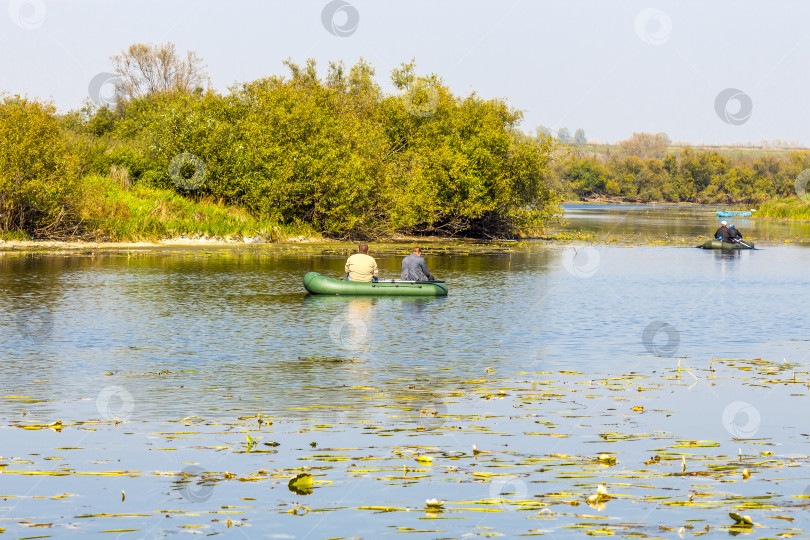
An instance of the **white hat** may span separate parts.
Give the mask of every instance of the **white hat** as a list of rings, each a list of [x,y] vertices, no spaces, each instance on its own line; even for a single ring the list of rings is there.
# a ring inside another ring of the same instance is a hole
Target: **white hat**
[[[727,225],[727,221],[724,220],[719,223],[722,225]]]

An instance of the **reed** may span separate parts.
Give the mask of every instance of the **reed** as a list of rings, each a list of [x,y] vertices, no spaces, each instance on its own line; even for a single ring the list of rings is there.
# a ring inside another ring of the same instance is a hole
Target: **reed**
[[[789,197],[791,198],[773,199],[766,202],[759,206],[756,216],[761,217],[790,220],[795,221],[810,221],[810,201],[806,202],[797,197]]]

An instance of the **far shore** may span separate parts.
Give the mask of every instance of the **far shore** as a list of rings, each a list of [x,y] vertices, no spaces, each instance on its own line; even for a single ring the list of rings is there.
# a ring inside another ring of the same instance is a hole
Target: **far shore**
[[[740,208],[751,209],[742,204],[728,205],[708,205],[699,203],[687,202],[669,202],[663,201],[641,202],[628,201],[620,198],[601,197],[599,198],[576,200],[567,200],[561,203],[563,205],[613,205],[636,206],[665,207],[703,207],[709,209],[720,208],[727,209]]]

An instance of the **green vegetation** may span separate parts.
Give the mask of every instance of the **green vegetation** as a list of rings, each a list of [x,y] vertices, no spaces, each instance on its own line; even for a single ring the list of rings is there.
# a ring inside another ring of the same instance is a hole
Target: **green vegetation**
[[[584,130],[561,128],[555,140],[542,125],[534,137],[518,130],[522,115],[499,99],[454,96],[437,75],[418,77],[412,62],[391,71],[395,94],[385,94],[374,78],[374,69],[362,59],[352,68],[332,62],[321,79],[312,59],[304,67],[287,61],[289,76],[272,76],[238,85],[223,94],[202,88],[208,78],[195,54],[178,55],[172,45],[134,45],[113,58],[120,81],[115,103],[99,107],[89,102],[82,110],[59,115],[50,104],[14,95],[0,99],[0,237],[10,238],[152,239],[185,234],[216,236],[259,236],[273,240],[295,235],[377,239],[399,234],[497,238],[536,235],[559,213],[560,199],[612,199],[630,202],[679,202],[749,206],[792,195],[797,174],[810,167],[810,152],[736,153],[671,147],[667,135],[640,133],[612,148],[587,144]],[[805,219],[808,211],[800,205],[775,202],[759,215]]]
[[[760,204],[773,198],[790,196],[794,193],[796,177],[804,170],[810,168],[810,151],[795,151],[784,153],[753,152],[725,155],[715,150],[698,150],[687,147],[673,150],[669,145],[669,138],[664,134],[636,133],[632,138],[622,142],[613,152],[587,147],[574,146],[554,157],[550,186],[568,199],[611,198],[629,202],[682,202],[725,205],[744,204]]]
[[[810,204],[797,197],[778,199],[767,201],[758,208],[757,217],[763,217],[801,221],[810,221]]]
[[[243,209],[216,203],[210,198],[196,199],[184,196],[171,189],[154,188],[146,185],[129,185],[127,174],[116,168],[111,176],[99,176],[91,175],[83,179],[81,203],[77,213],[86,229],[94,231],[95,238],[103,240],[141,240],[174,237],[184,235],[207,238],[246,237],[260,236],[270,241],[282,241],[289,236],[308,232],[300,227],[293,230],[265,220],[256,219]],[[316,231],[309,231],[309,235],[317,237]]]
[[[559,211],[558,199],[545,183],[554,143],[549,137],[531,138],[516,129],[522,115],[499,100],[485,100],[474,94],[462,98],[452,95],[437,76],[416,77],[412,62],[392,71],[392,80],[399,94],[386,96],[374,80],[374,69],[362,60],[350,69],[332,63],[324,80],[318,77],[314,60],[301,67],[289,61],[290,77],[273,76],[236,86],[225,94],[180,85],[119,99],[114,107],[86,107],[58,118],[50,106],[14,97],[4,99],[3,108],[15,111],[16,117],[0,115],[4,141],[20,130],[32,145],[12,147],[2,186],[2,231],[39,237],[153,238],[193,231],[215,235],[247,233],[268,236],[268,230],[313,231],[329,237],[378,238],[398,233],[456,235],[489,238],[533,234]],[[135,71],[126,75],[128,88],[150,88]],[[150,49],[136,48],[137,54],[149,54]],[[15,185],[15,173],[24,181]]]
[[[0,205],[0,231],[25,232],[40,236],[48,236],[57,231],[76,230],[76,221],[71,196],[76,189],[79,172],[77,160],[72,156],[56,118],[53,107],[18,97],[4,99],[0,104]]]

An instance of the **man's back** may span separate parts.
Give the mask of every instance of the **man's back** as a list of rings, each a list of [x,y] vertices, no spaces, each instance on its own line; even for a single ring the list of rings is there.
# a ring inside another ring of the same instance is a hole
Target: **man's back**
[[[433,280],[433,276],[431,275],[423,258],[416,253],[412,253],[403,259],[402,264],[402,268],[401,279],[409,281],[428,281]]]
[[[720,239],[725,242],[731,242],[731,233],[729,229],[724,225],[719,228],[715,233],[715,238]]]
[[[345,270],[349,275],[349,281],[370,282],[373,278],[378,276],[378,268],[374,258],[366,254],[356,253],[349,257],[345,265]]]

